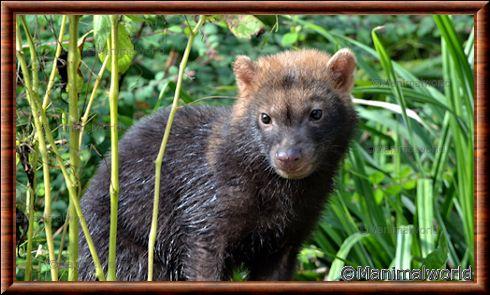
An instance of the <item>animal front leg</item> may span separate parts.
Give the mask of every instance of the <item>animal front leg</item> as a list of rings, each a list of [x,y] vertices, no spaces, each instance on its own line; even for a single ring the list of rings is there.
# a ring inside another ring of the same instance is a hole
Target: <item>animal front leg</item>
[[[223,279],[224,263],[222,248],[220,245],[213,245],[210,243],[206,243],[202,241],[195,241],[189,250],[184,272],[187,280],[196,281],[218,281]]]
[[[292,247],[288,247],[274,254],[256,259],[255,263],[250,267],[250,271],[249,280],[254,281],[264,280],[267,281],[278,281],[291,280],[292,278],[296,263],[297,250]]]

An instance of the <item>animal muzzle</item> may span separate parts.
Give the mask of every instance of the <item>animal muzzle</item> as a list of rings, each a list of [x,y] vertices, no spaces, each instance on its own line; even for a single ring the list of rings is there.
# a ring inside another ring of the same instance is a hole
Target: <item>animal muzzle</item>
[[[286,148],[280,148],[276,151],[274,160],[277,167],[285,172],[293,172],[298,169],[301,165],[303,157],[303,153],[301,148],[297,147],[288,147]]]

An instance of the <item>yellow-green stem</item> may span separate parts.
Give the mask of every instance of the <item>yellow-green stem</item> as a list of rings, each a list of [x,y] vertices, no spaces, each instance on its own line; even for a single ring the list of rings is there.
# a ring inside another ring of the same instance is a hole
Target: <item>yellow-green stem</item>
[[[119,77],[118,68],[118,49],[117,45],[118,29],[118,22],[119,16],[115,15],[111,15],[111,41],[110,45],[111,65],[111,81],[109,97],[111,130],[111,169],[110,202],[110,233],[109,242],[108,265],[107,280],[111,281],[116,280],[116,254],[117,232],[118,196],[119,188],[119,178],[118,137],[118,111],[117,107],[118,101],[118,81]]]
[[[34,42],[27,25],[25,18],[25,16],[21,16],[20,18],[27,38],[27,41],[30,53],[31,60],[32,82],[31,86],[34,93],[38,93],[39,89],[39,79],[38,75],[39,69],[39,60],[37,56],[36,48]]]
[[[79,16],[71,15],[69,18],[69,35],[68,58],[67,68],[68,78],[67,86],[69,103],[69,118],[68,122],[69,136],[69,144],[70,166],[72,181],[71,183],[77,203],[79,198],[79,172],[80,162],[79,137],[78,91],[77,86],[78,73],[78,69],[80,62],[79,54],[77,45],[78,37],[78,26]],[[68,281],[76,281],[78,277],[78,234],[79,230],[77,216],[72,202],[69,203],[69,214],[70,218],[69,227],[69,239],[68,243],[69,255],[69,262]]]
[[[61,263],[62,254],[64,246],[65,239],[69,221],[70,216],[69,218],[68,209],[67,212],[62,232],[59,246],[58,251],[58,253],[57,260],[59,266]]]
[[[45,94],[43,99],[42,108],[44,112],[49,105],[51,92],[54,85],[54,82],[57,71],[57,61],[62,51],[62,46],[63,38],[65,30],[66,19],[66,15],[63,15],[61,23],[59,35],[56,49],[51,71],[48,82]]]
[[[28,219],[27,243],[26,258],[25,268],[25,272],[24,281],[32,281],[32,238],[33,234],[34,216],[33,212],[34,198],[34,191],[30,183],[26,184],[28,186],[26,194],[26,208]]]
[[[153,277],[153,272],[154,250],[156,240],[158,221],[159,202],[160,190],[161,169],[166,147],[170,134],[170,132],[174,117],[177,110],[184,75],[187,63],[194,39],[200,28],[205,21],[205,16],[200,16],[196,25],[191,32],[179,67],[179,71],[172,105],[167,122],[159,152],[155,161],[155,173],[154,196],[153,208],[151,225],[148,248],[148,281],[152,281]]]
[[[16,32],[16,55],[22,70],[26,92],[26,96],[31,107],[38,145],[39,151],[41,155],[43,170],[43,179],[45,190],[45,197],[43,218],[45,227],[46,241],[48,248],[48,254],[51,267],[50,266],[51,280],[56,282],[58,279],[58,267],[56,263],[51,220],[52,215],[51,210],[51,188],[48,151],[43,133],[43,128],[40,119],[42,115],[36,106],[36,102],[38,98],[37,93],[33,91],[30,77],[27,65],[22,50],[22,45],[19,27],[17,23]],[[27,35],[30,36],[28,32],[28,27],[24,26]],[[33,46],[33,42],[28,42],[29,46]]]
[[[70,200],[74,206],[76,214],[78,218],[93,260],[97,278],[100,281],[105,281],[105,276],[92,239],[85,219],[82,212],[80,205],[76,196],[77,193],[73,190],[72,180],[64,164],[55,142],[46,116],[44,112],[40,112],[41,104],[38,97],[32,92],[32,90],[29,79],[24,79],[28,101],[32,109],[33,114],[41,114],[41,124],[40,128],[44,130],[46,139],[51,147],[57,163],[60,168],[66,183]],[[27,72],[27,65],[21,51],[16,51],[17,57],[23,72]],[[17,48],[21,48],[20,36],[17,29],[17,34],[16,39]],[[39,121],[37,116],[34,116],[34,121]],[[48,154],[40,151],[41,155]],[[44,140],[43,136],[38,137]]]
[[[33,182],[29,181],[27,185],[26,200],[26,213],[28,217],[27,245],[26,258],[25,274],[24,281],[32,281],[32,252],[33,244],[32,237],[33,239],[34,216],[34,203],[35,193],[34,189],[35,185],[35,166],[37,162],[37,152],[32,154],[32,158],[33,159],[29,158],[30,165],[33,170]]]
[[[91,108],[92,105],[101,80],[107,65],[110,55],[107,55],[103,63],[95,80],[89,100],[84,114],[81,119],[80,130],[79,141],[80,145],[82,142],[84,129],[89,117]]]

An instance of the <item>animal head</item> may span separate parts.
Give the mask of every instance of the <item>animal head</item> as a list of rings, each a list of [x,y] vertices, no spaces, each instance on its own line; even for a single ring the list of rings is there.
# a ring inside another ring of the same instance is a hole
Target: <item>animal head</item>
[[[316,50],[288,51],[274,55],[262,57],[255,61],[245,56],[238,56],[233,66],[239,92],[239,98],[234,106],[232,117],[236,120],[248,122],[247,127],[260,138],[260,148],[277,174],[286,179],[300,179],[309,176],[324,162],[329,151],[344,137],[349,137],[354,124],[352,104],[350,94],[353,85],[356,60],[352,52],[347,49],[341,49],[332,56]]]

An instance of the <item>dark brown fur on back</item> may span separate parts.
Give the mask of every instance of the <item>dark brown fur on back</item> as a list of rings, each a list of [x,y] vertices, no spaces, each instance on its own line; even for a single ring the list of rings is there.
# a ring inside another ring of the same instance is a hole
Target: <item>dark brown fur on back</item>
[[[228,280],[233,269],[241,265],[247,267],[251,280],[285,280],[291,278],[299,248],[314,228],[333,184],[332,180],[349,144],[357,120],[348,94],[352,85],[352,64],[355,60],[350,52],[340,52],[333,57],[314,50],[305,50],[297,52],[287,52],[253,61],[244,57],[239,57],[234,67],[241,96],[233,107],[185,107],[177,111],[162,168],[161,191],[155,261],[155,280]],[[164,109],[142,120],[127,132],[119,144],[120,160],[120,182],[118,228],[117,275],[118,280],[146,280],[148,238],[151,218],[154,181],[154,163],[168,118],[168,110]],[[101,164],[82,200],[82,207],[99,255],[106,271],[109,230],[109,214],[110,156]],[[303,150],[305,164],[308,174],[297,179],[280,176],[274,164],[274,150],[286,144],[293,144]],[[80,238],[80,262],[79,279],[84,280],[95,280],[94,269],[85,239],[81,233]],[[324,114],[321,121],[311,123],[308,119],[312,108],[321,108]],[[262,126],[259,117],[266,112],[273,120],[270,126]]]

